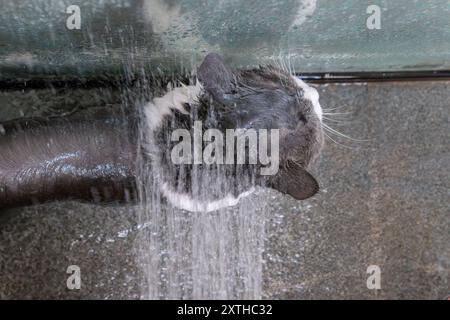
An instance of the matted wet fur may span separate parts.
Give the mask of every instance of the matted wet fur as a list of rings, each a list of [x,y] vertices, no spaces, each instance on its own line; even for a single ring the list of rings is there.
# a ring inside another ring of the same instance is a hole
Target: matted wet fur
[[[288,73],[273,66],[263,66],[248,70],[233,70],[227,66],[218,54],[209,54],[196,73],[201,86],[197,93],[198,97],[182,104],[165,115],[154,131],[152,142],[157,148],[155,163],[160,169],[160,184],[164,186],[163,194],[176,206],[193,211],[210,211],[206,209],[235,204],[240,197],[247,194],[256,185],[271,187],[300,200],[313,196],[319,189],[318,183],[306,169],[319,154],[323,144],[323,136],[320,116],[315,111],[313,104],[295,78]],[[278,173],[273,176],[260,176],[259,171],[261,165],[217,164],[174,164],[171,160],[171,151],[177,142],[171,141],[171,133],[177,129],[187,129],[193,134],[194,121],[202,121],[204,131],[214,128],[224,133],[226,129],[279,129],[280,134],[279,149],[280,163]]]

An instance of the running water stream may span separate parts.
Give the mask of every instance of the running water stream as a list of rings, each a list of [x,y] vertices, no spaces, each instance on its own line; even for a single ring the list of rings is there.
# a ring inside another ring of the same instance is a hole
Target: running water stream
[[[139,232],[136,245],[138,259],[146,280],[142,287],[141,299],[262,299],[262,257],[264,246],[264,202],[257,194],[243,199],[235,208],[227,208],[208,213],[204,212],[191,213],[171,207],[159,194],[158,187],[153,179],[158,173],[158,168],[143,169],[141,176],[143,187],[141,191],[142,204],[139,209],[139,225],[144,226]]]
[[[263,295],[262,288],[263,257],[265,234],[265,217],[267,210],[263,193],[257,188],[253,194],[244,198],[235,206],[211,212],[198,212],[194,213],[174,208],[161,196],[160,187],[156,178],[162,174],[162,169],[149,164],[149,158],[144,156],[138,158],[138,181],[141,203],[132,210],[136,210],[138,219],[135,237],[135,255],[144,280],[141,286],[141,299],[261,299]],[[173,76],[163,74],[149,82],[145,77],[132,86],[123,86],[122,91],[122,107],[127,108],[138,108],[154,98],[165,94],[165,83],[179,83]],[[224,185],[220,175],[207,175],[208,190],[199,190],[200,193],[207,193]],[[146,125],[140,127],[140,150],[146,149],[144,142],[147,135],[145,131]],[[193,81],[191,73],[177,75],[186,83]],[[129,68],[126,73],[136,69],[136,65],[129,61]],[[193,189],[199,188],[193,181]],[[184,179],[181,173],[179,179]]]

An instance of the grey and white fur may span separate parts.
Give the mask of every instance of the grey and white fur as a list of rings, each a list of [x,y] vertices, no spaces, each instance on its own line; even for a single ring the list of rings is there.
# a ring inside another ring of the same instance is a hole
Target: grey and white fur
[[[322,112],[317,91],[299,79],[271,65],[248,70],[233,70],[227,66],[219,55],[211,53],[207,56],[197,71],[197,82],[193,85],[176,87],[162,97],[155,99],[145,106],[148,140],[145,144],[153,162],[160,170],[154,171],[157,176],[162,194],[175,206],[190,211],[211,211],[224,207],[234,205],[242,198],[252,193],[255,185],[271,187],[300,200],[305,199],[315,194],[319,189],[317,181],[306,170],[309,164],[317,158],[323,145],[322,120]],[[223,131],[236,128],[249,129],[280,129],[280,161],[278,173],[274,176],[262,176],[258,174],[260,165],[233,165],[229,164],[211,165],[197,164],[175,165],[170,160],[170,152],[175,144],[170,139],[173,129],[183,128],[192,131],[195,120],[203,121],[204,129],[217,128]]]

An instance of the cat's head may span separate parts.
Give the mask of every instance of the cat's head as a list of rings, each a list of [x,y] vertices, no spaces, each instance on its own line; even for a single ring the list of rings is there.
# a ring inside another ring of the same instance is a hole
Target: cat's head
[[[319,186],[316,180],[306,169],[318,156],[323,146],[322,112],[317,91],[286,71],[272,66],[262,66],[258,68],[246,70],[232,70],[217,53],[209,53],[198,69],[197,76],[205,91],[206,98],[213,107],[221,111],[219,120],[225,128],[279,129],[279,170],[275,175],[266,177],[262,180],[264,184],[300,200],[308,198],[318,192]]]

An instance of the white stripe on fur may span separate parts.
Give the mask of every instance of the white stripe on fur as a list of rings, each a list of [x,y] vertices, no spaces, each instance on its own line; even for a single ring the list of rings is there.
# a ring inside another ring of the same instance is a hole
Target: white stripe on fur
[[[155,98],[144,106],[144,111],[149,129],[153,131],[160,126],[164,116],[169,115],[173,109],[177,110],[185,114],[188,114],[183,105],[186,103],[195,103],[197,99],[200,95],[203,88],[198,80],[196,85],[187,86],[183,85],[179,87],[174,88],[165,94],[164,96]]]
[[[173,206],[177,208],[185,210],[191,212],[209,212],[219,210],[219,209],[237,205],[240,200],[250,195],[254,192],[254,188],[244,192],[235,197],[230,194],[219,200],[210,201],[206,202],[193,199],[187,194],[174,192],[168,185],[167,183],[164,183],[161,189],[162,193]]]
[[[310,100],[314,108],[314,110],[319,119],[322,121],[322,118],[323,112],[319,102],[319,95],[316,89],[309,86],[303,81],[297,77],[296,76],[292,76],[295,81],[300,88],[304,91],[304,98]]]

